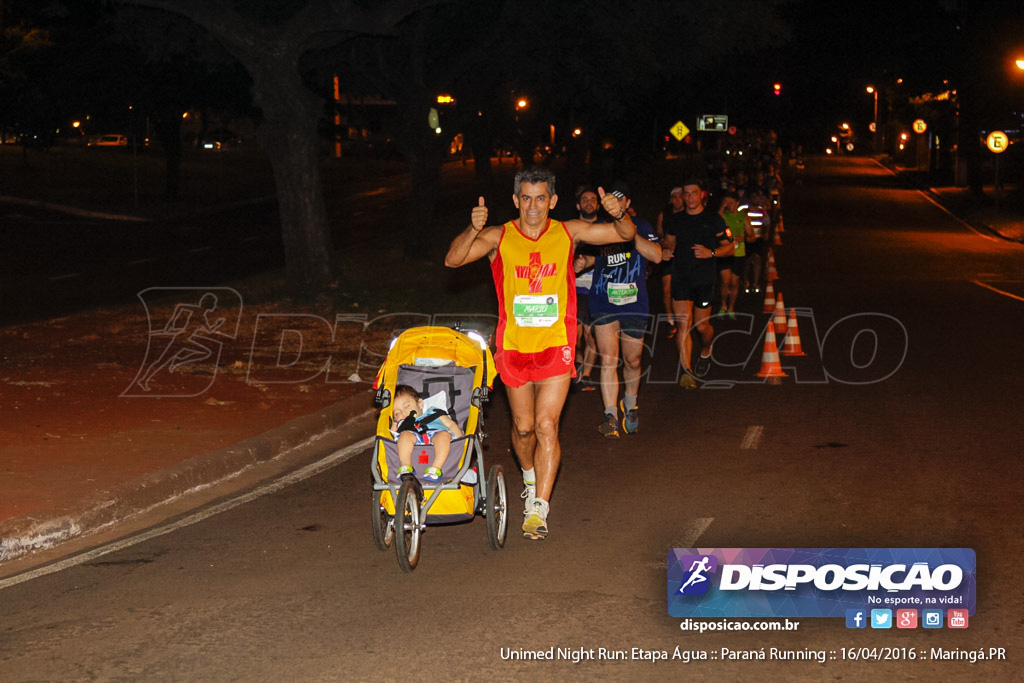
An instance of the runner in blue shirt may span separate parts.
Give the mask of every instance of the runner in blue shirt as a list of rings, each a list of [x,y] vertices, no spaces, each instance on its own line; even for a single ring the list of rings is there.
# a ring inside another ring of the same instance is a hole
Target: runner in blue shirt
[[[618,438],[619,410],[622,410],[622,428],[628,435],[638,431],[637,395],[640,382],[643,341],[650,319],[647,286],[648,262],[660,263],[662,250],[657,236],[650,223],[636,216],[630,205],[629,191],[625,183],[616,182],[611,189],[638,228],[634,240],[603,246],[595,260],[593,281],[589,299],[599,357],[602,395],[605,414],[598,431],[607,438]],[[625,396],[619,401],[618,368],[621,353]]]

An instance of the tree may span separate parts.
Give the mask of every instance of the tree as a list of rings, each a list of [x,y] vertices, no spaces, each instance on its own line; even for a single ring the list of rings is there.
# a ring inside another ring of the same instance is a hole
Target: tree
[[[297,294],[306,296],[325,289],[334,278],[331,243],[321,180],[318,123],[323,110],[323,97],[309,89],[299,66],[305,53],[340,43],[357,35],[382,35],[391,32],[399,21],[428,4],[432,0],[390,0],[382,2],[362,2],[355,0],[264,0],[242,3],[231,0],[119,0],[122,4],[156,9],[184,16],[206,30],[241,64],[252,80],[253,100],[261,115],[260,140],[272,167],[277,190],[289,287]]]

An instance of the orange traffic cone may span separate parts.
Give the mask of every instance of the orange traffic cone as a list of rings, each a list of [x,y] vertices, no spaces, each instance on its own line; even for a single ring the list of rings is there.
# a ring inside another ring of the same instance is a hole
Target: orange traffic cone
[[[774,310],[773,323],[776,335],[782,336],[786,334],[787,328],[786,312],[782,295],[780,292],[777,297],[776,304]]]
[[[790,309],[788,321],[788,327],[783,347],[781,351],[781,355],[790,356],[806,356],[802,349],[797,323],[795,309]]]
[[[766,274],[766,279],[769,281],[773,281],[779,279],[779,276],[775,264],[774,256],[772,250],[769,250]]]
[[[766,289],[765,296],[763,313],[772,313],[775,308],[775,294],[772,281],[769,279]]]
[[[777,233],[784,233],[785,231],[784,227],[783,216],[779,215],[777,223]]]
[[[773,244],[775,246],[781,246],[782,244],[781,234],[780,231],[776,230],[775,232]]]
[[[781,383],[781,377],[788,376],[782,369],[775,337],[774,326],[768,323],[764,343],[761,368],[756,377],[767,378],[769,384],[777,384]]]

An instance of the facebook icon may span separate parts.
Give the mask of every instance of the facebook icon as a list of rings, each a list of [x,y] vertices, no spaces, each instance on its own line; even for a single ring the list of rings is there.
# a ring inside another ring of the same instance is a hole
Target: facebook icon
[[[862,609],[846,609],[846,627],[860,629],[867,627],[866,611]]]

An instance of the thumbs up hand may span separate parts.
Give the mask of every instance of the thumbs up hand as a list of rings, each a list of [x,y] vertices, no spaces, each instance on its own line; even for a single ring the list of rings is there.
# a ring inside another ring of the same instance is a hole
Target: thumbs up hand
[[[486,206],[484,196],[479,196],[478,205],[473,207],[471,215],[471,226],[475,231],[479,232],[485,227],[488,215],[488,211]]]

